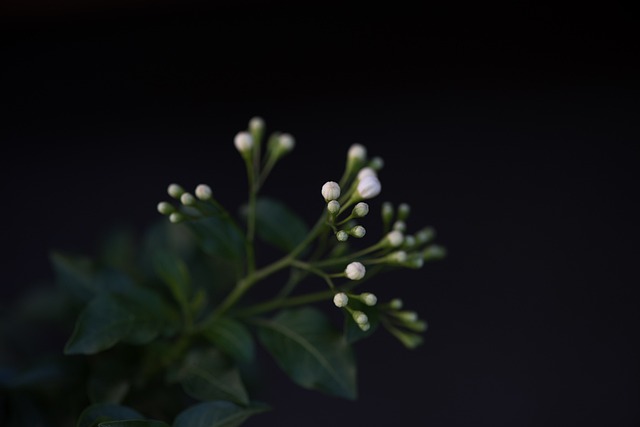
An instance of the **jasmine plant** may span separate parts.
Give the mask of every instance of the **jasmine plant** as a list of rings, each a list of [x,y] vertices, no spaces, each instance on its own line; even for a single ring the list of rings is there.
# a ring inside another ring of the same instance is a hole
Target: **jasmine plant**
[[[248,192],[246,202],[236,215],[216,200],[214,188],[202,183],[191,191],[174,182],[167,186],[167,199],[159,201],[157,210],[164,220],[149,228],[141,242],[115,234],[95,259],[55,252],[51,258],[60,292],[58,297],[68,335],[63,359],[53,358],[54,396],[37,388],[42,367],[4,370],[0,380],[7,407],[28,408],[7,411],[6,425],[20,425],[21,416],[41,418],[43,425],[159,427],[238,426],[248,418],[270,409],[267,402],[255,400],[257,347],[261,345],[288,377],[298,386],[347,399],[357,398],[356,362],[352,346],[378,330],[385,330],[409,350],[421,345],[427,325],[417,312],[405,306],[400,296],[382,302],[366,284],[372,277],[399,269],[421,269],[426,262],[444,258],[446,250],[435,243],[435,230],[427,225],[410,232],[410,205],[386,201],[377,206],[369,203],[383,192],[379,174],[385,164],[380,157],[369,157],[365,146],[356,143],[347,148],[343,176],[329,178],[318,191],[318,217],[311,225],[282,202],[261,192],[273,169],[294,149],[296,141],[291,134],[274,132],[267,136],[264,119],[255,116],[233,142],[245,165]],[[279,256],[263,264],[258,255],[263,243]],[[268,282],[273,295],[256,298],[253,291]],[[380,235],[367,233],[366,224],[379,221]],[[63,410],[52,403],[62,392],[66,400]],[[44,380],[51,384],[51,372],[45,370]]]

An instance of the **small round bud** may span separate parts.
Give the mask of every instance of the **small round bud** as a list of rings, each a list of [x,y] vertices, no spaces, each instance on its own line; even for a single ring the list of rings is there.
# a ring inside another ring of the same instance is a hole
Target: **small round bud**
[[[386,235],[385,239],[388,244],[393,247],[398,247],[402,244],[404,240],[404,236],[403,233],[397,230],[395,230],[390,232]]]
[[[363,217],[367,215],[369,211],[369,206],[367,203],[363,202],[358,202],[354,207],[352,211],[352,213],[355,217],[359,217],[359,218]]]
[[[396,313],[397,317],[406,322],[410,322],[412,323],[417,321],[418,320],[418,316],[416,312],[414,311],[400,311]]]
[[[185,216],[178,212],[174,212],[170,214],[169,218],[170,222],[174,223],[178,223],[184,220],[185,218]]]
[[[362,293],[360,296],[365,304],[368,306],[372,306],[376,305],[377,301],[377,296],[372,293],[365,292],[367,293]]]
[[[424,260],[423,258],[419,256],[414,256],[416,257],[411,257],[405,265],[408,267],[417,269],[422,268],[424,264]]]
[[[340,209],[340,203],[336,200],[330,200],[327,205],[327,209],[330,214],[334,215],[338,213]]]
[[[368,176],[372,176],[377,177],[377,174],[375,170],[369,167],[364,167],[358,172],[357,177],[358,180],[362,180],[364,177]]]
[[[323,186],[321,192],[326,202],[338,199],[340,196],[341,190],[339,184],[333,181],[327,181]]]
[[[342,292],[335,294],[333,300],[334,304],[339,308],[347,306],[349,299],[347,295],[343,292]]]
[[[399,263],[403,263],[407,261],[408,257],[407,253],[405,251],[399,250],[401,251],[396,251],[391,253],[388,255],[388,259],[392,262]]]
[[[172,197],[177,199],[181,197],[181,196],[184,192],[184,189],[179,185],[174,183],[169,185],[167,189],[167,193]]]
[[[368,331],[370,328],[370,323],[368,322],[366,323],[358,324],[359,328],[363,331]]]
[[[163,201],[158,203],[157,208],[158,212],[164,215],[168,215],[174,212],[175,212],[175,210],[174,206],[169,203],[165,201]]]
[[[203,200],[207,200],[211,199],[212,194],[212,190],[211,189],[208,185],[204,184],[200,184],[196,187],[195,192],[195,194],[198,199]]]
[[[355,143],[357,144],[352,144],[348,151],[348,159],[361,160],[365,160],[367,155],[367,151],[365,147],[363,145],[359,144]]]
[[[381,214],[384,222],[388,224],[392,219],[394,214],[394,210],[393,205],[389,202],[384,202],[382,205],[381,210]]]
[[[369,320],[367,315],[363,312],[358,310],[355,310],[352,312],[352,316],[355,322],[359,325],[361,325],[369,323]]]
[[[393,226],[393,230],[396,230],[402,232],[406,231],[406,224],[405,222],[401,220],[398,220],[394,222]]]
[[[403,302],[401,299],[397,298],[390,300],[390,305],[391,309],[398,310],[400,310],[403,306]]]
[[[435,238],[436,232],[435,234],[435,229],[431,227],[425,227],[425,228],[419,231],[416,235],[416,239],[417,243],[422,244],[427,243]]]
[[[406,235],[405,238],[404,243],[404,247],[409,248],[407,249],[413,248],[416,244],[416,240],[414,236],[410,235]]]
[[[252,118],[249,122],[249,130],[253,132],[260,132],[264,129],[265,125],[265,124],[264,120],[260,117],[257,116]]]
[[[361,199],[369,199],[374,197],[378,195],[381,191],[381,184],[377,177],[369,175],[371,176],[366,176],[358,182],[357,188],[357,192]]]
[[[237,133],[234,139],[234,143],[237,150],[241,153],[245,153],[251,150],[253,146],[253,139],[250,133],[243,131],[238,133]]]
[[[186,192],[181,195],[180,200],[183,205],[187,206],[191,206],[195,205],[196,201],[196,198],[191,194]]]
[[[278,141],[279,148],[284,152],[288,152],[292,150],[293,149],[295,145],[295,141],[293,137],[289,134],[288,133],[284,133],[279,136]]]
[[[360,280],[365,276],[366,270],[365,266],[359,262],[350,262],[345,269],[345,273],[346,277],[352,280]]]
[[[359,225],[358,225],[354,227],[349,231],[349,234],[357,238],[361,238],[365,236],[366,232],[366,230],[363,226]]]
[[[433,244],[424,249],[423,254],[423,258],[425,261],[443,259],[446,255],[446,249],[438,245]]]
[[[376,171],[377,171],[381,170],[384,166],[384,162],[382,158],[378,156],[376,156],[370,161],[369,166],[371,168]]]
[[[401,203],[398,207],[398,220],[402,221],[406,220],[410,213],[410,206],[406,203]]]
[[[342,230],[341,230],[336,233],[336,237],[338,241],[343,242],[347,241],[349,235],[346,231]]]

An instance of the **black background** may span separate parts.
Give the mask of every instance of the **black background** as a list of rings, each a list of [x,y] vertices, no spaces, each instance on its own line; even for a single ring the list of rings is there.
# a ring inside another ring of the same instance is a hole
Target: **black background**
[[[171,181],[189,188],[206,181],[223,204],[236,207],[245,199],[245,174],[231,140],[255,114],[265,118],[268,130],[289,131],[296,139],[296,149],[275,171],[264,191],[282,198],[312,222],[323,205],[319,193],[323,182],[339,178],[348,146],[357,141],[385,160],[382,195],[371,204],[375,210],[383,200],[411,203],[410,229],[433,224],[449,255],[445,261],[372,283],[373,291],[389,297],[399,296],[430,323],[423,347],[410,352],[382,332],[358,346],[360,396],[357,402],[346,402],[301,389],[285,380],[270,362],[271,394],[265,398],[276,410],[247,421],[246,426],[407,425],[444,426],[637,426],[640,422],[637,265],[639,67],[635,65],[637,28],[630,10],[614,2],[588,8],[584,5],[426,3],[419,5],[350,3],[182,2],[9,2],[4,2],[0,31],[1,161],[2,298],[9,301],[34,283],[51,278],[47,254],[52,248],[88,254],[112,225],[125,224],[141,229],[158,217],[155,207]]]

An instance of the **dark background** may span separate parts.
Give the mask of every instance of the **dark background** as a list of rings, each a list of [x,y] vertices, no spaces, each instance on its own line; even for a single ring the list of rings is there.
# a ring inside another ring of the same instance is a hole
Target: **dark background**
[[[638,123],[639,67],[635,64],[637,25],[630,10],[612,1],[597,7],[518,2],[517,6],[506,4],[425,3],[421,5],[336,3],[200,2],[35,2],[3,2],[0,30],[1,167],[2,297],[6,301],[51,276],[47,253],[53,248],[88,254],[113,224],[126,224],[140,229],[158,218],[155,207],[171,181],[191,188],[202,181],[210,184],[219,201],[231,207],[243,202],[245,172],[231,140],[253,115],[263,116],[269,130],[289,131],[297,140],[296,150],[276,169],[265,191],[284,199],[312,222],[321,208],[320,185],[340,176],[348,145],[358,141],[387,162],[381,174],[383,194],[370,204],[375,210],[383,200],[411,203],[410,229],[432,224],[449,255],[445,261],[371,283],[380,294],[400,297],[430,323],[423,347],[410,352],[381,332],[358,346],[360,399],[349,403],[300,389],[272,370],[272,395],[267,399],[277,410],[251,419],[246,426],[407,425],[444,426],[636,426],[640,424],[638,346]]]

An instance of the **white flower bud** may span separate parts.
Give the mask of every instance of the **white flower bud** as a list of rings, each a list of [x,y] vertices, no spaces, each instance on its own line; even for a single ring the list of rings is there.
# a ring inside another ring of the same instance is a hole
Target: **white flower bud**
[[[441,259],[446,256],[446,252],[445,248],[438,245],[433,244],[424,249],[423,253],[423,257],[424,261]]]
[[[357,177],[358,180],[362,180],[364,177],[368,176],[372,176],[377,177],[377,174],[375,170],[369,167],[364,167],[358,172]]]
[[[234,143],[237,150],[241,153],[245,153],[251,150],[253,146],[253,139],[250,133],[243,131],[238,133],[237,133],[234,139]]]
[[[184,192],[184,189],[179,185],[174,183],[169,185],[167,189],[167,193],[172,197],[177,199],[181,197],[181,196]]]
[[[196,201],[195,197],[191,194],[186,192],[181,195],[180,200],[183,205],[187,206],[191,206],[195,205]]]
[[[349,234],[357,238],[361,238],[365,236],[366,232],[366,230],[363,226],[359,225],[354,227],[350,230]]]
[[[338,241],[343,242],[348,240],[349,235],[346,231],[342,230],[341,230],[336,233],[336,237]]]
[[[249,130],[253,132],[260,132],[264,129],[265,125],[265,124],[264,120],[260,117],[257,116],[252,118],[249,122]]]
[[[200,184],[196,187],[195,192],[195,194],[198,199],[203,200],[208,200],[210,199],[212,195],[212,191],[210,187],[208,185],[204,184]]]
[[[350,262],[345,269],[345,273],[346,277],[352,280],[360,280],[365,276],[366,270],[365,266],[359,262]]]
[[[369,322],[368,316],[363,312],[361,311],[355,310],[352,312],[352,316],[355,322],[359,325],[362,325],[370,323]]]
[[[384,161],[381,157],[377,156],[370,161],[369,166],[371,168],[377,171],[381,170],[384,166]]]
[[[367,215],[369,211],[369,206],[367,203],[363,202],[358,202],[354,207],[352,211],[352,214],[356,217],[363,217]]]
[[[404,236],[403,233],[397,230],[395,230],[390,232],[386,235],[385,239],[390,246],[394,247],[398,247],[402,244],[404,240]]]
[[[365,292],[360,295],[364,303],[368,306],[372,306],[376,305],[377,301],[377,296],[372,293]]]
[[[357,144],[352,144],[348,151],[348,159],[361,160],[365,160],[367,155],[367,151],[365,147],[363,145],[359,144],[355,143]]]
[[[416,312],[412,311],[401,311],[396,313],[396,316],[400,319],[406,322],[415,322],[418,320],[418,316]]]
[[[404,247],[408,248],[412,248],[415,246],[416,242],[416,240],[414,236],[410,235],[406,235],[405,238],[404,243]]]
[[[333,301],[337,308],[338,307],[343,307],[347,306],[349,299],[347,295],[343,292],[341,292],[334,295]]]
[[[288,152],[290,151],[294,148],[295,144],[295,140],[290,134],[284,133],[279,136],[278,140],[279,148],[284,152]]]
[[[416,238],[417,242],[421,244],[426,243],[433,240],[435,236],[435,230],[431,227],[425,227],[425,228],[421,230],[416,234]]]
[[[384,222],[388,224],[391,221],[394,214],[394,210],[393,205],[389,202],[385,202],[382,204],[381,213]]]
[[[398,207],[398,219],[401,220],[405,220],[408,216],[410,212],[410,206],[406,203],[401,203]]]
[[[402,232],[406,231],[406,224],[405,222],[401,220],[398,220],[394,222],[393,226],[393,230],[396,230]]]
[[[359,180],[357,187],[357,192],[361,199],[368,199],[372,198],[376,196],[380,193],[381,189],[381,184],[377,177],[373,176],[365,176],[363,179]]]
[[[370,328],[370,323],[368,322],[366,323],[358,324],[359,328],[363,331],[368,331]]]
[[[340,196],[341,190],[339,184],[333,181],[327,181],[323,186],[321,192],[326,202],[338,199]]]
[[[168,215],[174,212],[175,212],[175,208],[169,203],[165,201],[163,201],[158,203],[157,208],[158,212],[164,215]]]
[[[419,269],[419,268],[423,267],[424,263],[424,259],[421,257],[417,256],[410,259],[409,259],[406,265],[407,267]]]
[[[401,299],[397,298],[391,300],[390,305],[391,309],[398,310],[400,310],[403,306],[403,302]]]
[[[170,222],[174,223],[178,223],[184,220],[185,218],[185,216],[178,212],[174,212],[170,214],[169,218]]]
[[[396,251],[389,254],[388,257],[390,261],[398,263],[403,263],[407,261],[408,257],[407,253],[404,251]]]
[[[328,202],[327,207],[328,212],[334,215],[338,213],[340,209],[340,203],[336,200],[332,200]]]

